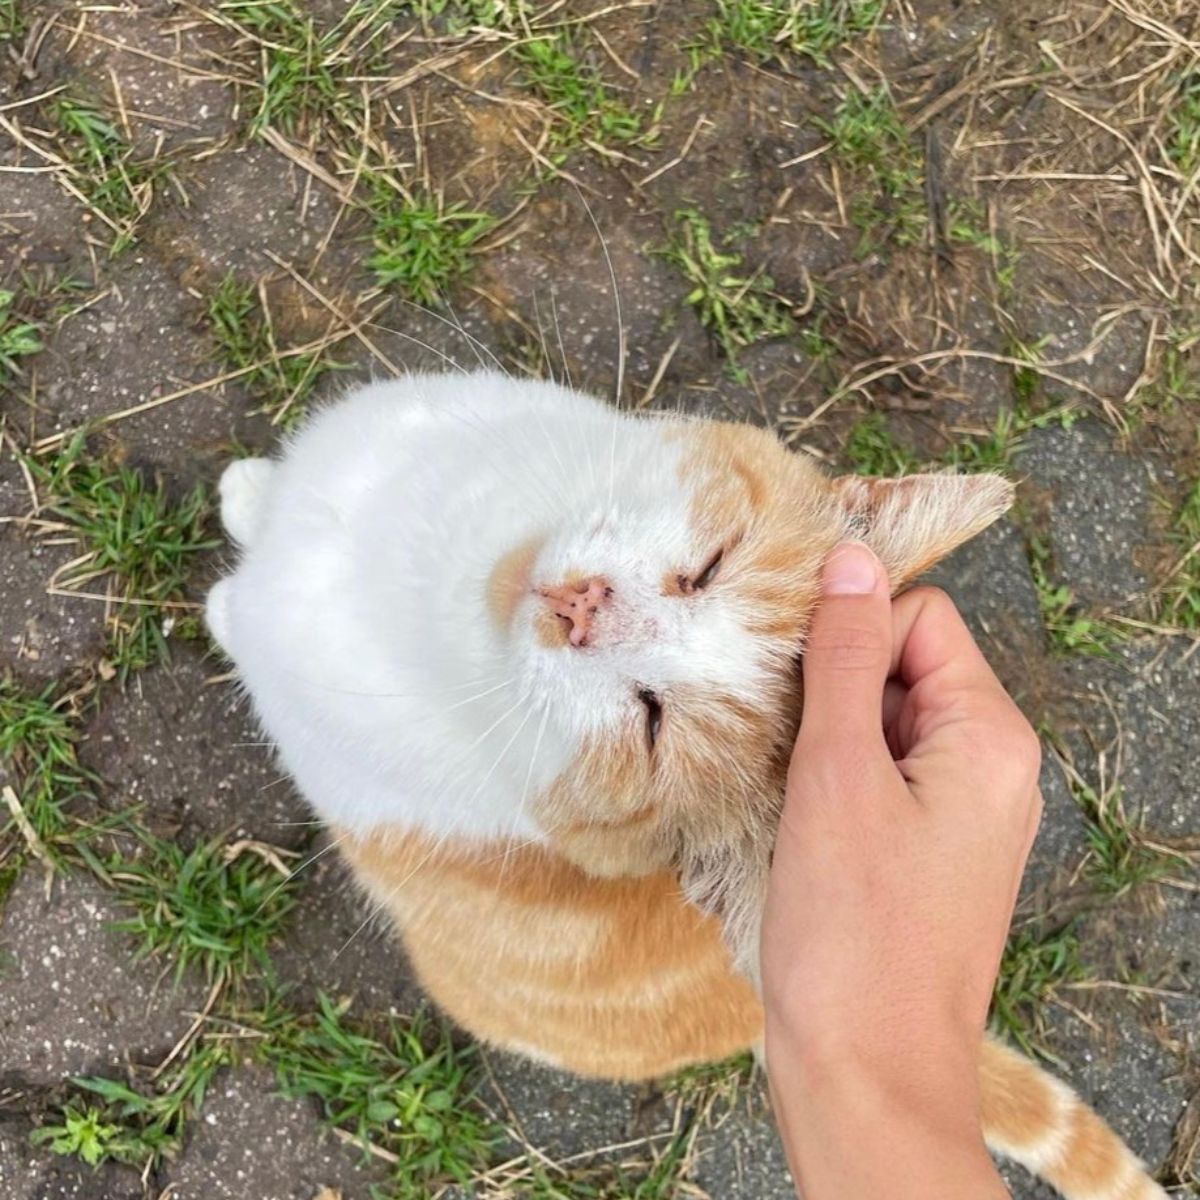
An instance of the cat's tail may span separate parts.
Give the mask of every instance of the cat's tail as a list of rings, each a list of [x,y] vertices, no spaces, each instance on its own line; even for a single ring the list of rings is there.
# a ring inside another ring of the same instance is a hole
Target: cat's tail
[[[1167,1200],[1167,1194],[1146,1172],[1143,1165],[1108,1126],[1066,1086],[1019,1053],[990,1038],[985,1041],[980,1060],[983,1130],[989,1148],[1021,1165],[1056,1188],[1068,1200]]]

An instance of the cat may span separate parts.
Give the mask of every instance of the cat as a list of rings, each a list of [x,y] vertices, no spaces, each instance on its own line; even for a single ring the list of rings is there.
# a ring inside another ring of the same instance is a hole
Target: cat
[[[758,925],[770,849],[801,705],[799,660],[824,558],[838,541],[857,536],[873,548],[898,589],[1009,508],[1013,487],[997,475],[920,474],[897,479],[836,478],[762,429],[678,416],[629,416],[568,387],[483,371],[378,381],[317,413],[276,458],[233,461],[220,479],[221,518],[241,553],[235,572],[212,587],[206,614],[289,773],[326,823],[367,894],[394,920],[424,988],[459,1024],[492,1044],[586,1076],[638,1081],[747,1048],[760,1040],[763,1016],[756,990]],[[986,1140],[1073,1200],[1141,1200],[1166,1196],[1114,1134],[1069,1089],[999,1042],[987,1040],[980,1061]]]

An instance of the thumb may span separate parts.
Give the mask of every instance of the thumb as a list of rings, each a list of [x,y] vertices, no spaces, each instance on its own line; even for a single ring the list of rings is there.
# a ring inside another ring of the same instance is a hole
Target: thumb
[[[839,544],[827,559],[822,573],[820,599],[810,627],[803,662],[804,696],[800,740],[815,751],[828,754],[831,748],[852,747],[856,756],[887,750],[882,724],[882,699],[891,659],[893,628],[888,577],[882,563],[864,543],[851,541]]]

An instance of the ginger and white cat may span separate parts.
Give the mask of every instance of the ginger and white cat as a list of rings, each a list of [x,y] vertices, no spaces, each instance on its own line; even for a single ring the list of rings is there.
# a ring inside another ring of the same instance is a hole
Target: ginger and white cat
[[[315,416],[278,459],[235,461],[221,478],[222,518],[242,552],[236,572],[213,587],[207,614],[290,774],[333,831],[362,885],[395,922],[424,986],[452,1017],[487,1041],[588,1076],[643,1079],[744,1048],[760,1039],[762,1014],[754,987],[762,887],[801,704],[799,660],[822,561],[838,540],[856,535],[874,547],[897,588],[1005,512],[1012,487],[997,476],[918,475],[898,480],[834,479],[760,429],[713,422],[625,415],[571,389],[487,373],[411,376],[367,387]],[[988,1040],[980,1062],[987,1141],[1077,1200],[1146,1200],[1164,1195],[1113,1133],[1065,1087],[1011,1050]]]

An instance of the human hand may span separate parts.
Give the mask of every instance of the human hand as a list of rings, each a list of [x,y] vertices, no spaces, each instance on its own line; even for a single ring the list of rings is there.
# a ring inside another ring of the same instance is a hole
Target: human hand
[[[1040,819],[1038,739],[983,658],[950,600],[934,589],[914,589],[891,604],[884,569],[866,547],[850,543],[835,550],[825,568],[822,602],[814,618],[804,660],[805,701],[771,873],[761,942],[767,1061],[788,1153],[806,1196],[905,1195],[898,1149],[910,1154],[913,1195],[1005,1195],[981,1147],[976,1061],[989,1003],[1024,865]],[[869,1144],[883,1136],[888,1162],[872,1163]],[[920,1174],[933,1161],[948,1175]]]

